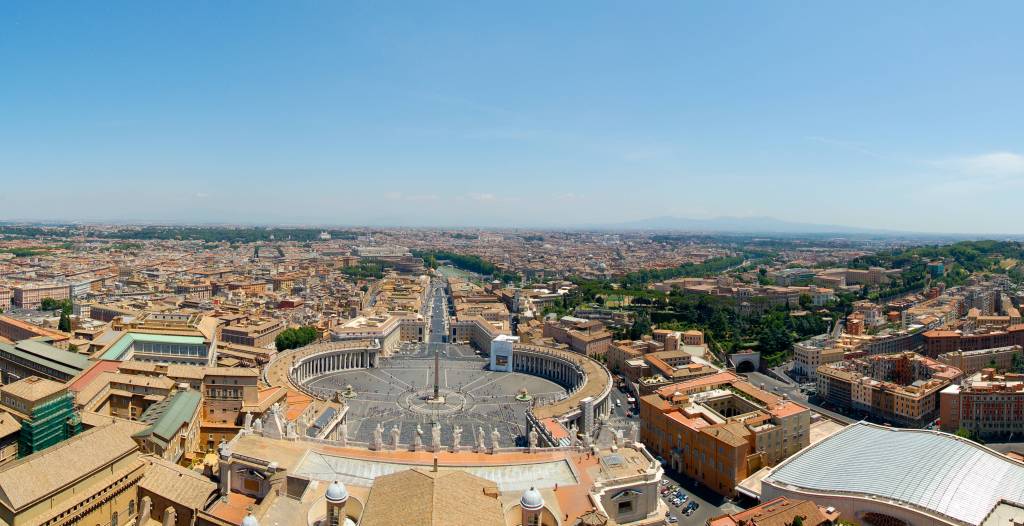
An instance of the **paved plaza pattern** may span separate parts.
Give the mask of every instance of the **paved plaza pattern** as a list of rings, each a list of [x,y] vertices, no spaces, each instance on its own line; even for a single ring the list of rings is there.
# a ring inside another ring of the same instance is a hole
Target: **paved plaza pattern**
[[[306,384],[309,389],[332,395],[351,386],[356,397],[346,399],[350,409],[347,418],[349,439],[369,443],[379,422],[385,430],[385,442],[390,440],[389,431],[397,424],[401,430],[400,443],[412,444],[418,424],[423,432],[423,442],[429,445],[431,425],[436,422],[441,425],[441,441],[446,446],[451,444],[454,424],[462,428],[461,446],[471,446],[480,427],[485,431],[489,445],[491,431],[497,428],[504,446],[525,445],[525,412],[534,404],[541,404],[567,397],[566,390],[550,380],[519,373],[487,371],[487,361],[466,345],[432,343],[428,344],[404,344],[401,352],[389,358],[382,358],[378,368],[343,371],[315,378]],[[433,391],[435,350],[441,352],[439,386],[445,403],[427,403]],[[528,402],[517,399],[518,393],[525,388],[531,398]]]

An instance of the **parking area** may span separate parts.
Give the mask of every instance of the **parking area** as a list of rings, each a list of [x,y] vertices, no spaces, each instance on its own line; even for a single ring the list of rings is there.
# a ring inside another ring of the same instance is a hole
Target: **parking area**
[[[727,513],[734,513],[740,511],[744,508],[703,487],[699,486],[686,476],[673,471],[666,468],[664,480],[660,489],[661,497],[669,508],[669,514],[667,518],[670,524],[704,525],[711,518]]]

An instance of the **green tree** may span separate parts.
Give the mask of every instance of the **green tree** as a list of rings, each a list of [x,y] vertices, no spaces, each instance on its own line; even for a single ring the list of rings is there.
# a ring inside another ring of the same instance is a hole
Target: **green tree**
[[[955,432],[955,435],[959,437],[964,438],[971,440],[976,440],[976,436],[972,431],[962,427]]]
[[[275,345],[278,351],[282,351],[295,348],[299,348],[315,341],[319,338],[319,332],[315,327],[309,326],[294,328],[290,328],[283,331],[275,338]]]
[[[72,328],[71,320],[69,314],[65,312],[62,312],[59,321],[58,326],[58,330],[65,332],[71,332]]]
[[[790,522],[791,526],[802,526],[804,525],[804,521],[802,516],[796,515],[793,519],[791,523]]]
[[[641,312],[637,314],[636,318],[630,328],[629,337],[632,340],[639,340],[651,331],[651,323],[650,316],[645,312]]]

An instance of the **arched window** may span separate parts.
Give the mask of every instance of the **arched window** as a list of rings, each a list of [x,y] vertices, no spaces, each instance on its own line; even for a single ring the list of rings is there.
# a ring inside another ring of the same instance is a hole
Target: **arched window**
[[[134,499],[133,499],[129,501],[128,508],[128,512],[129,516],[134,516],[135,514],[135,504]]]
[[[111,515],[111,526],[118,526],[118,513],[114,511]]]

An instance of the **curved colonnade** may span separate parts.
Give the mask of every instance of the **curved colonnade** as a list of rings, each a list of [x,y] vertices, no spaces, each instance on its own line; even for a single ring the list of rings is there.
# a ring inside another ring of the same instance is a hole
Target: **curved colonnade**
[[[315,392],[306,386],[309,380],[339,371],[377,367],[379,363],[381,350],[379,343],[375,340],[351,340],[346,341],[320,342],[280,353],[264,367],[263,376],[264,382],[271,386],[290,386],[308,395],[318,398],[323,398],[322,393]]]
[[[567,427],[574,426],[582,432],[589,433],[595,431],[595,423],[610,412],[610,394],[612,383],[610,373],[599,363],[589,357],[568,351],[527,344],[515,344],[512,361],[514,371],[551,380],[566,389],[568,396],[532,408],[527,412],[528,428],[537,429],[548,445],[556,446],[560,443],[541,422],[552,419]],[[281,353],[264,368],[264,381],[269,385],[288,385],[308,395],[323,399],[325,394],[306,387],[311,380],[340,371],[378,367],[381,349],[377,340],[355,340],[349,341],[321,342]]]

